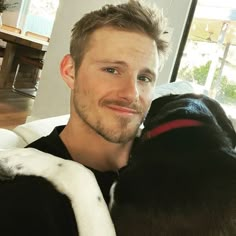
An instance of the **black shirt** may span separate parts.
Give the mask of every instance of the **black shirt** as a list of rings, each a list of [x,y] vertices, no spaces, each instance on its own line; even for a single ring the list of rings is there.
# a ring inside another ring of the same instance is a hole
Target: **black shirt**
[[[0,181],[0,235],[7,236],[60,236],[79,236],[74,213],[69,198],[65,195],[58,192],[49,181],[41,177],[33,176],[16,176],[13,181]],[[31,147],[60,157],[66,159],[72,159],[68,151],[59,136],[60,132],[63,130],[64,126],[60,126],[55,128],[49,136],[43,137],[28,145],[27,147]],[[117,173],[113,172],[101,172],[94,170],[92,170],[95,175],[104,197],[105,201],[109,203],[109,191],[112,183],[117,177]]]
[[[64,144],[60,138],[59,135],[64,128],[66,126],[58,126],[52,131],[50,135],[43,137],[28,145],[27,147],[30,147],[35,148],[44,152],[63,158],[63,159],[72,160],[72,158]],[[108,204],[110,199],[109,194],[110,188],[113,182],[117,179],[118,175],[118,173],[113,171],[101,172],[88,167],[86,168],[88,168],[93,172],[97,180],[99,186],[103,194],[103,197]]]

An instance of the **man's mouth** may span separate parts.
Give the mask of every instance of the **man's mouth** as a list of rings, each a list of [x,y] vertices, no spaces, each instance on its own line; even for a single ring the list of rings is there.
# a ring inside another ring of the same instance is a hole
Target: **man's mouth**
[[[115,104],[110,104],[106,106],[108,108],[122,115],[131,115],[140,114],[140,112],[135,109],[129,107],[117,105]]]

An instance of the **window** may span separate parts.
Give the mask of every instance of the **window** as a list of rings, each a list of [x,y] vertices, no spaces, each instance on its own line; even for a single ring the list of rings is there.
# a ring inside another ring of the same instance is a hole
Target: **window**
[[[22,26],[23,32],[30,31],[50,37],[53,26],[56,13],[59,4],[59,0],[26,0],[24,1],[24,5],[22,8],[22,13],[21,15],[23,16],[24,22],[22,22]]]
[[[195,92],[204,93],[220,102],[230,117],[236,119],[236,6],[234,0],[199,0],[197,3],[193,19],[190,28],[187,40],[184,48],[179,66],[176,80],[187,80],[194,84]]]

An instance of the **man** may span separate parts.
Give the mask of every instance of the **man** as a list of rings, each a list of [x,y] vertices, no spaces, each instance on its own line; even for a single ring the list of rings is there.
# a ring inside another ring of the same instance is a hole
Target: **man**
[[[129,1],[128,3],[117,5],[106,5],[102,9],[87,14],[76,23],[72,31],[70,54],[65,56],[62,60],[60,67],[62,77],[71,90],[71,112],[68,124],[64,127],[57,127],[49,136],[41,138],[28,146],[60,157],[78,162],[92,170],[102,191],[105,201],[109,203],[109,192],[111,185],[117,177],[120,169],[126,165],[131,147],[140,125],[144,119],[152,100],[154,88],[158,77],[158,72],[161,67],[166,54],[168,44],[164,38],[166,22],[160,11],[148,8],[135,1]],[[24,176],[17,176],[14,181],[1,182],[0,191],[0,200],[5,201],[11,201],[11,207],[7,204],[2,205],[0,209],[3,227],[4,235],[13,235],[15,229],[6,225],[8,221],[19,226],[17,229],[18,235],[78,235],[73,212],[69,199],[51,188],[51,184],[44,179],[37,177],[28,178]]]

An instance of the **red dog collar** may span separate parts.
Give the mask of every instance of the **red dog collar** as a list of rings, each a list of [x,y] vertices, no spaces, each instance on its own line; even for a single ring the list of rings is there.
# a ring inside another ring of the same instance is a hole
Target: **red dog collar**
[[[179,128],[188,127],[202,126],[203,124],[203,123],[197,120],[189,119],[180,119],[176,120],[170,121],[169,122],[162,124],[149,131],[144,134],[143,139],[150,139],[163,133],[170,131],[170,130]]]

